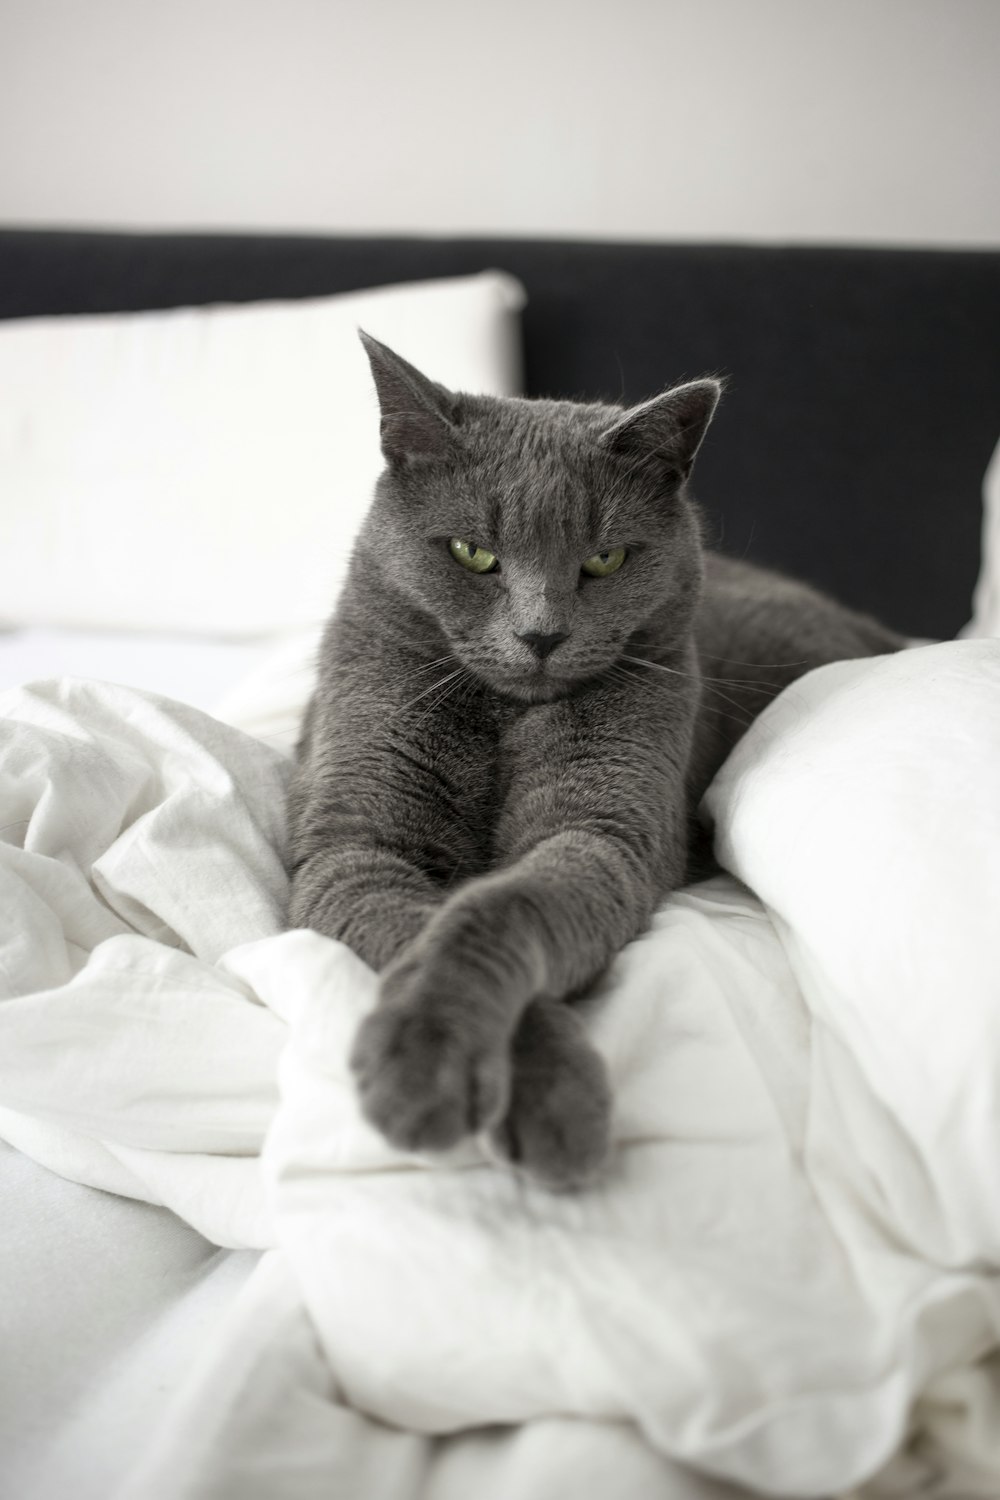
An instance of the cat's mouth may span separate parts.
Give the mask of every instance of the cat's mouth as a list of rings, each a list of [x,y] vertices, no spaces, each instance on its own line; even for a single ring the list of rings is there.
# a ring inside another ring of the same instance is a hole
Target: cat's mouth
[[[573,683],[565,681],[554,681],[550,676],[533,680],[509,685],[506,689],[508,695],[526,703],[538,703],[551,702],[569,695]]]
[[[518,666],[483,674],[491,687],[503,695],[528,704],[550,702],[569,695],[579,680],[577,676],[556,670],[547,662],[541,661],[529,667]]]
[[[526,659],[516,655],[492,657],[465,651],[458,647],[454,653],[473,675],[499,695],[526,704],[551,702],[569,696],[594,675],[593,671],[581,670],[580,663],[552,659],[551,655]]]

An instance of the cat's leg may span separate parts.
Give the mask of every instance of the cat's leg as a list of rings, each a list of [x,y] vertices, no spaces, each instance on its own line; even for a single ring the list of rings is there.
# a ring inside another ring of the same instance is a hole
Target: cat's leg
[[[343,942],[375,970],[382,969],[416,938],[443,900],[445,892],[408,859],[373,845],[344,846],[333,837],[328,847],[315,850],[293,871],[288,914],[288,926],[307,928]]]
[[[507,1044],[511,1027],[497,1006],[477,1002],[475,977],[464,972],[462,963],[431,954],[430,925],[383,973],[378,1006],[361,1025],[350,1057],[365,1114],[389,1140],[404,1150],[443,1150],[499,1120],[506,1110],[510,1092],[510,1062]]]
[[[404,1150],[443,1150],[467,1136],[498,1126],[510,1107],[516,1031],[531,1000],[547,997],[550,1005],[589,986],[620,947],[646,925],[655,899],[646,863],[614,839],[576,829],[546,838],[513,866],[468,882],[435,913],[419,936],[383,974],[377,1008],[361,1025],[352,1055],[364,1112],[389,1140]],[[545,1043],[555,1073],[555,1051],[575,1046],[562,1035],[552,1038],[546,1028]],[[527,1079],[516,1105],[526,1115],[524,1093],[537,1091],[535,1078]],[[683,870],[683,848],[678,849],[678,866]],[[579,1071],[568,1057],[566,1072]]]
[[[500,1160],[526,1172],[541,1184],[554,1189],[577,1187],[592,1179],[603,1166],[609,1154],[612,1099],[610,1085],[603,1061],[589,1041],[580,1017],[571,1005],[555,1000],[534,1000],[522,1014],[511,1045],[512,1084],[506,1114],[489,1134],[489,1145]]]
[[[407,1014],[383,1002],[361,1030],[352,1058],[365,1112],[389,1138],[405,1149],[444,1150],[466,1136],[489,1130],[489,1144],[496,1157],[552,1188],[578,1187],[593,1177],[606,1161],[610,1143],[611,1093],[604,1063],[587,1038],[583,1023],[568,1003],[546,998],[528,1003],[507,1043],[473,1009],[460,1025],[447,1011],[414,1004]]]
[[[376,970],[383,970],[416,939],[459,880],[485,868],[488,858],[497,735],[468,678],[446,662],[432,675],[398,652],[390,664],[367,660],[357,645],[346,666],[332,661],[311,708],[310,729],[289,794],[286,863],[290,878],[288,923],[343,941]]]
[[[383,977],[379,1006],[360,1028],[353,1056],[365,1114],[401,1149],[441,1149],[470,1134],[495,1129],[498,1145],[546,1180],[571,1181],[587,1175],[603,1154],[607,1138],[604,1069],[573,1021],[551,1025],[547,1008],[522,1021],[532,1000],[552,1005],[587,988],[619,949],[645,926],[658,899],[684,879],[687,813],[684,784],[694,707],[683,676],[616,685],[611,691],[561,701],[524,714],[505,746],[515,767],[496,838],[503,867],[467,883],[449,899]],[[530,1066],[533,1040],[539,1045],[538,1066]]]

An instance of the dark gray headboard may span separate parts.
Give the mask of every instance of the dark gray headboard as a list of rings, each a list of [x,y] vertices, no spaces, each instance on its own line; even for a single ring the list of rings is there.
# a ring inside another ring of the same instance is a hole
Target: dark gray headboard
[[[639,399],[684,376],[710,371],[729,374],[730,390],[699,460],[695,489],[709,517],[710,536],[723,548],[806,576],[909,633],[951,636],[968,617],[979,552],[981,479],[1000,430],[1000,253],[424,239],[132,234],[0,230],[0,317],[14,317],[307,296],[502,266],[522,279],[529,298],[524,320],[528,394]]]

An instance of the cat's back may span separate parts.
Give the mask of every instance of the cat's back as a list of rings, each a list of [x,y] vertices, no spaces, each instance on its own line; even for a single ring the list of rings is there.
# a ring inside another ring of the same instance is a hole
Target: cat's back
[[[755,677],[762,674],[784,686],[813,667],[833,661],[894,651],[904,644],[901,638],[869,615],[849,609],[810,585],[746,561],[705,552],[705,589],[696,620],[696,639],[703,670],[708,676]]]

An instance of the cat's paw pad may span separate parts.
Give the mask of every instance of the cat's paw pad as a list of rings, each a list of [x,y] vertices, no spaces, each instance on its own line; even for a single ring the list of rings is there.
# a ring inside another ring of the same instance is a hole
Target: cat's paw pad
[[[363,1114],[394,1146],[407,1151],[444,1150],[488,1127],[503,1115],[511,1088],[508,1047],[468,1025],[460,1014],[441,1015],[432,1008],[412,1003],[385,1003],[363,1021],[352,1052],[351,1065],[356,1076]]]
[[[536,1002],[525,1012],[513,1043],[511,1097],[505,1118],[489,1133],[490,1146],[501,1158],[551,1189],[579,1188],[594,1179],[607,1160],[610,1147],[611,1091],[604,1063],[587,1038],[576,1014],[555,1002]]]

